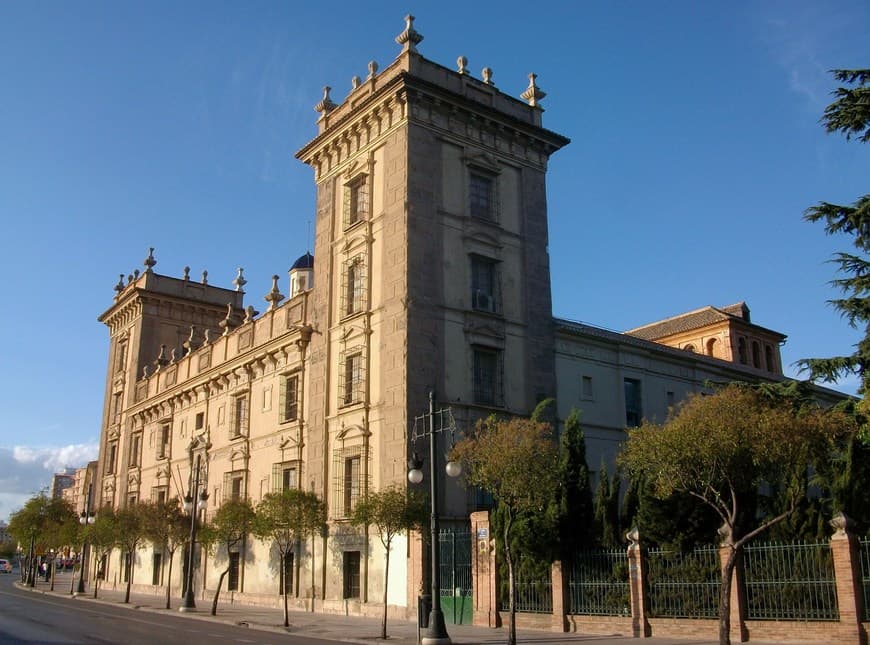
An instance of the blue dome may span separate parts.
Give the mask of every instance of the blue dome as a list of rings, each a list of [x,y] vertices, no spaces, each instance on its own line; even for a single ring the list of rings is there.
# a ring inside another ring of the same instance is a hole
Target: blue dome
[[[292,271],[298,269],[312,269],[314,260],[313,255],[307,252],[296,261],[293,265],[290,270]]]

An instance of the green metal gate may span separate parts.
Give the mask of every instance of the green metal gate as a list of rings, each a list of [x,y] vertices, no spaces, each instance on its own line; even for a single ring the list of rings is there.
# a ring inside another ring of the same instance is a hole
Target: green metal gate
[[[439,532],[439,545],[441,605],[445,621],[450,624],[471,624],[473,616],[472,597],[472,551],[471,531],[463,529],[444,529]]]

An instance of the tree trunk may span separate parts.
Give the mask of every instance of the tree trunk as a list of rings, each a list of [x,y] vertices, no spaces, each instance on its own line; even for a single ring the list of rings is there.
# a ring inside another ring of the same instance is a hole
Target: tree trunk
[[[286,561],[286,553],[283,551],[280,552],[281,577],[282,583],[283,611],[284,626],[289,628],[289,619],[287,595],[287,575],[285,563]]]
[[[129,603],[131,588],[133,580],[134,566],[133,568],[134,553],[136,552],[131,552],[127,568],[128,575],[127,576],[127,583],[124,603],[127,604]]]
[[[53,556],[47,564],[47,570],[49,574],[50,578],[50,591],[54,591],[55,580],[56,568],[55,564],[56,560]]]
[[[720,591],[719,612],[719,641],[720,645],[730,645],[730,602],[733,574],[737,560],[737,550],[732,546],[722,571],[722,578]]]
[[[211,615],[215,617],[216,613],[218,604],[219,596],[224,578],[229,573],[229,567],[220,574],[220,575],[216,591],[213,600],[211,611]]]
[[[76,574],[76,568],[73,564],[71,579],[70,592],[71,597],[75,592],[75,585],[77,581],[78,576]],[[82,566],[84,565],[79,565]]]
[[[383,602],[384,606],[383,613],[383,617],[381,629],[381,639],[386,640],[387,637],[388,595],[389,565],[390,561],[390,549],[389,542],[386,546],[385,569],[385,580],[383,596]]]
[[[166,601],[165,608],[170,610],[171,606],[171,580],[173,559],[174,551],[169,551],[167,580],[166,581]]]
[[[509,541],[512,518],[511,510],[507,509],[504,532],[504,545],[509,577],[509,622],[508,645],[516,645],[516,583],[514,575],[514,569],[513,554],[511,550]]]

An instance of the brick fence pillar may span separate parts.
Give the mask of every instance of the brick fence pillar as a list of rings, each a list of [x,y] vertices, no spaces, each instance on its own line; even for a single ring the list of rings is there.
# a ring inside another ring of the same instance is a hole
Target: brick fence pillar
[[[647,606],[645,573],[646,569],[645,554],[641,546],[638,529],[636,527],[627,533],[626,537],[630,542],[627,552],[628,560],[632,623],[633,637],[651,637],[651,628],[647,619]]]
[[[567,577],[564,575],[562,561],[553,561],[551,568],[552,610],[552,631],[557,632],[568,632],[568,626],[567,615],[568,611],[568,599],[567,594],[568,590]]]
[[[730,593],[730,632],[729,637],[746,643],[749,639],[749,632],[746,623],[746,598],[744,580],[742,555],[738,553],[738,559],[732,574]],[[723,572],[728,558],[732,550],[730,542],[730,537],[726,537],[724,542],[719,547],[718,552],[720,563],[720,568]]]
[[[852,522],[842,511],[829,522],[835,530],[830,542],[834,568],[841,634],[854,643],[866,643],[866,635],[862,626],[863,608],[863,589],[862,576],[858,550],[858,541],[852,530]]]
[[[495,547],[495,541],[492,535],[488,511],[473,512],[470,517],[473,544],[472,549],[473,611],[473,625],[479,626],[500,627],[500,621],[497,603],[497,592],[498,586]]]

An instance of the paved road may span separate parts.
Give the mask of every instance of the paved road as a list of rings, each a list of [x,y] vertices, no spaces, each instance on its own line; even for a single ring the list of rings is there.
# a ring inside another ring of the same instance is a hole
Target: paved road
[[[36,594],[13,587],[18,575],[2,575],[0,579],[0,642],[12,644],[24,643],[93,644],[148,644],[189,645],[206,640],[214,644],[245,643],[323,645],[326,641],[315,638],[256,630],[209,621],[203,621],[166,613],[134,612],[127,608],[107,604],[78,602],[46,594]]]

